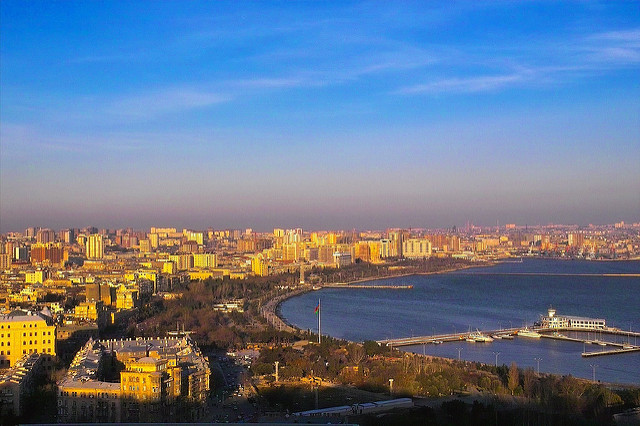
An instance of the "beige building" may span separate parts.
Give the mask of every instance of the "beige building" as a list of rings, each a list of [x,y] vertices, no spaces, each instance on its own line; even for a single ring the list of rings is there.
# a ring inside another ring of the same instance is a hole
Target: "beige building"
[[[403,241],[402,248],[402,252],[404,257],[409,258],[425,258],[430,257],[432,253],[432,249],[431,242],[426,239],[421,239],[414,238]]]

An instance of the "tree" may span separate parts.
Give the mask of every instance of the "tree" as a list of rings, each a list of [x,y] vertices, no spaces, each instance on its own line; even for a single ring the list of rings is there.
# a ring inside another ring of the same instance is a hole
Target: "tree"
[[[515,362],[512,362],[510,368],[509,367],[508,382],[508,388],[511,392],[511,395],[513,395],[515,390],[519,385],[519,372],[517,366]]]
[[[524,373],[523,384],[525,394],[528,398],[532,398],[534,395],[537,382],[537,378],[533,368],[527,368]]]
[[[365,356],[365,352],[364,348],[360,345],[356,343],[353,343],[348,346],[349,356],[350,361],[356,366],[358,366]]]

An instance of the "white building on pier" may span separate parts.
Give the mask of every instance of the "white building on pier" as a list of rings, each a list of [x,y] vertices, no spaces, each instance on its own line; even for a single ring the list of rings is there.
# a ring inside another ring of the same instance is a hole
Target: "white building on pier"
[[[597,319],[585,317],[571,316],[557,316],[554,308],[549,308],[548,312],[548,316],[543,316],[541,320],[541,324],[543,328],[560,329],[573,329],[596,330],[606,329],[605,319]]]

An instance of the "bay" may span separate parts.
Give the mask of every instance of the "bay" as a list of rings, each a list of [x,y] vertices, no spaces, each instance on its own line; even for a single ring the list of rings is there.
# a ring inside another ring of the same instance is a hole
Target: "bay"
[[[640,261],[602,262],[524,259],[522,263],[502,263],[489,267],[481,267],[441,274],[410,276],[371,281],[370,284],[403,284],[415,286],[409,290],[363,289],[323,289],[286,300],[281,306],[281,313],[288,322],[302,329],[317,331],[317,317],[313,311],[320,298],[322,305],[322,333],[354,341],[372,340],[451,333],[464,333],[477,328],[482,330],[531,325],[552,305],[559,315],[573,315],[607,319],[607,325],[626,330],[640,331],[640,277],[596,275],[601,274],[640,274]],[[580,343],[517,338],[511,341],[496,340],[492,343],[473,343],[461,342],[408,347],[402,349],[433,355],[492,364],[498,359],[498,364],[510,365],[514,361],[520,368],[533,367],[543,372],[593,379],[594,372],[597,381],[640,385],[640,352],[583,359],[582,350],[594,351],[602,349],[595,344],[591,349]],[[607,340],[626,341],[627,337],[617,336]]]

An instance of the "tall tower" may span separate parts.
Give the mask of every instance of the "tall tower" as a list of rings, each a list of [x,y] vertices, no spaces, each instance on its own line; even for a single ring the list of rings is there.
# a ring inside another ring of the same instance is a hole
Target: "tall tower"
[[[86,249],[86,255],[88,259],[102,259],[104,256],[103,248],[104,250],[102,235],[97,234],[93,234],[88,236],[85,247]]]

